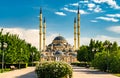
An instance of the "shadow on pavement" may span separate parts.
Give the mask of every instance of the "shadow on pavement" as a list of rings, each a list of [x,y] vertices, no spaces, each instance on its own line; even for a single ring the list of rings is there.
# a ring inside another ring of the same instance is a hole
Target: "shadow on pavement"
[[[16,77],[17,78],[37,78],[37,77],[34,71],[29,73]]]
[[[71,67],[74,69],[85,69],[85,67]]]
[[[80,68],[75,69],[77,68],[73,68],[73,71],[76,72],[83,72],[87,74],[107,74],[109,73],[99,71],[97,70],[93,70],[85,68],[78,67]]]

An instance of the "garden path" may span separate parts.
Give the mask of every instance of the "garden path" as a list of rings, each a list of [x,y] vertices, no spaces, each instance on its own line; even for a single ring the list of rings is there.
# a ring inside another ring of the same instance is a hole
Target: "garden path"
[[[95,70],[88,69],[86,68],[73,66],[73,70],[74,70],[73,74],[73,78],[120,78],[120,77],[117,77],[113,75],[103,72],[102,72]],[[27,68],[18,70],[14,70],[9,72],[2,73],[2,75],[0,72],[0,78],[37,78],[37,77],[34,71],[35,69],[35,67],[29,67]]]
[[[97,70],[93,70],[82,67],[78,67],[74,66],[76,67],[73,66],[74,71],[73,74],[73,78],[120,78],[120,77],[117,77],[111,74],[105,73],[106,72],[101,72]]]

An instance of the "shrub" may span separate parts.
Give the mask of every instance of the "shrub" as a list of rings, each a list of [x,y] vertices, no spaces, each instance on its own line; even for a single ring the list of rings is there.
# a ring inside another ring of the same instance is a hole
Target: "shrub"
[[[4,64],[4,68],[10,68],[10,66],[16,66],[14,67],[19,68],[19,64]],[[28,64],[26,63],[22,64],[20,64],[20,68],[24,68],[28,67]],[[2,64],[0,64],[0,68],[2,68]]]
[[[39,78],[68,78],[66,77],[72,78],[72,68],[69,64],[62,62],[43,62],[41,63],[37,66],[35,71],[38,77]]]

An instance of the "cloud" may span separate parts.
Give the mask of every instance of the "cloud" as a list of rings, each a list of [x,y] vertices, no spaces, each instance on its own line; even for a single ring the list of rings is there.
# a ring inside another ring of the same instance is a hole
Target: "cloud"
[[[119,4],[118,6],[115,0],[92,0],[96,3],[100,3],[99,4],[103,3],[107,3],[107,4],[111,6],[109,7],[116,9],[120,9],[120,8]]]
[[[93,9],[96,5],[92,3],[89,3],[88,6],[89,10],[93,10]]]
[[[99,35],[95,37],[92,39],[103,41],[108,40],[112,42],[116,42],[115,41],[120,45],[119,41],[120,43],[120,38],[118,38],[107,36],[103,35]]]
[[[120,47],[120,37],[118,38],[108,36],[102,35],[98,35],[94,37],[89,38],[91,37],[82,37],[81,40],[81,45],[89,45],[91,39],[98,40],[104,42],[106,40],[108,40],[113,43],[114,42],[116,41]]]
[[[63,8],[62,9],[62,10],[66,10],[65,11],[77,13],[77,10],[75,10],[69,9],[65,7]]]
[[[77,13],[77,10],[69,9],[65,7],[60,10],[64,10],[70,12]],[[83,10],[79,10],[81,14],[89,14]]]
[[[10,32],[10,34],[15,34],[19,35],[19,38],[24,40],[29,43],[31,43],[31,44],[39,49],[39,30],[37,29],[31,29],[17,28],[4,28],[3,30],[3,34],[7,33],[5,32]],[[55,37],[59,35],[56,33],[55,34],[51,33],[47,33],[46,39],[46,43],[47,45],[51,43],[54,38]],[[0,29],[1,31],[1,27]]]
[[[38,49],[38,45],[39,41],[38,42],[39,36],[39,30],[35,29],[30,29],[16,28],[4,28],[3,33],[10,32],[10,34],[15,34],[19,35],[20,38],[26,40],[26,42],[33,44],[32,45],[37,47]],[[1,29],[1,28],[0,27],[0,29]]]
[[[66,16],[66,14],[62,12],[55,12],[55,14],[62,16]]]
[[[83,0],[85,1],[79,1],[79,3],[88,3],[88,0]]]
[[[68,4],[72,6],[77,6],[78,8],[79,4],[80,3],[75,3],[71,4]]]
[[[120,20],[118,19],[107,17],[98,17],[95,19],[99,19],[107,21],[118,22]]]
[[[116,17],[120,18],[120,14],[108,14],[105,16],[112,17]]]
[[[113,26],[106,29],[109,31],[110,31],[120,34],[120,26]]]
[[[97,12],[102,12],[102,8],[101,10],[100,6],[97,5],[95,9],[94,8],[94,12],[99,13]]]
[[[32,44],[32,45],[37,47],[38,49],[39,47],[39,30],[35,29],[30,29],[16,28],[4,28],[3,33],[10,32],[12,34],[18,34],[21,39],[25,39],[25,41]],[[81,45],[88,45],[90,41],[91,38],[95,40],[98,40],[103,41],[108,40],[112,42],[117,41],[115,42],[119,43],[119,46],[120,44],[119,41],[120,43],[120,38],[116,38],[102,35],[99,35],[95,37],[81,37],[81,39],[80,40],[82,41],[80,41]],[[58,33],[47,33],[46,39],[46,43],[47,45],[51,43],[52,43],[53,39],[57,36],[58,36]],[[74,43],[73,38],[73,37],[69,38],[66,38],[66,39],[68,42],[69,43],[72,45],[73,45],[73,41]],[[117,27],[120,29],[120,26]],[[115,29],[117,29],[116,27]],[[120,31],[119,29],[118,31]]]
[[[103,35],[98,35],[94,37],[81,37],[80,40],[80,45],[89,45],[91,39],[98,40],[104,42],[106,40],[108,40],[113,43],[114,42],[116,41],[118,44],[119,45],[120,45],[119,41],[120,43],[120,38],[117,38]],[[73,39],[74,38],[67,38],[66,40],[71,44],[73,45],[74,44],[73,41],[74,43]]]
[[[86,6],[88,6],[88,10],[96,12],[96,13],[101,12],[102,12],[102,8],[100,8],[100,6],[93,3],[90,3]]]
[[[91,20],[91,22],[99,22],[96,20]]]
[[[80,14],[88,14],[90,13],[83,11],[85,10],[79,10],[80,12]]]

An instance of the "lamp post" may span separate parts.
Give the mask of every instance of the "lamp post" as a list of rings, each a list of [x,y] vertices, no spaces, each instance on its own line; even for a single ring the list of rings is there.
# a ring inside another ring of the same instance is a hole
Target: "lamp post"
[[[5,51],[7,47],[7,43],[3,42],[1,42],[0,45],[0,47],[2,51],[2,73],[4,70],[4,51]]]
[[[96,52],[100,49],[96,48],[93,48],[92,51],[94,55],[93,56],[93,60],[94,58],[95,52]]]

